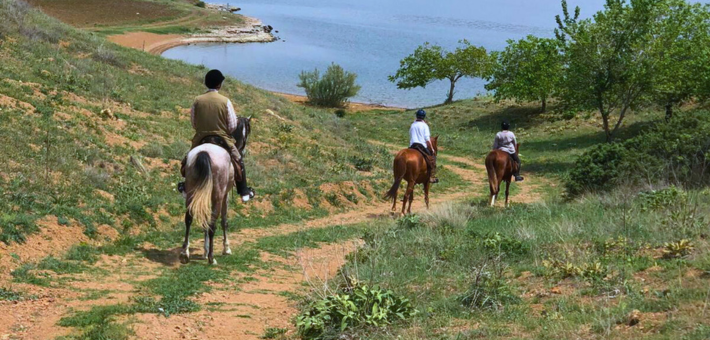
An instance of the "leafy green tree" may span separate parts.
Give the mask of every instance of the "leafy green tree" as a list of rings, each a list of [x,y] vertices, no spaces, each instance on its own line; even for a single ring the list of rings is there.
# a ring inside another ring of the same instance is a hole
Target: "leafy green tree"
[[[435,80],[449,80],[450,86],[445,103],[452,103],[454,94],[456,82],[463,77],[484,78],[490,73],[491,61],[489,56],[484,48],[471,45],[467,40],[462,40],[459,47],[452,51],[446,51],[440,46],[427,43],[419,47],[410,55],[400,61],[400,67],[396,74],[388,77],[391,82],[395,82],[400,89],[409,89],[417,87],[425,87]]]
[[[629,4],[624,0],[606,0],[605,9],[595,14],[593,19],[578,20],[579,11],[577,7],[574,16],[570,16],[567,10],[566,0],[562,0],[564,18],[557,17],[558,27],[556,31],[558,39],[562,42],[566,60],[566,72],[563,84],[562,98],[571,106],[583,109],[597,109],[602,118],[607,141],[611,142],[628,111],[639,104],[643,96],[649,94],[653,87],[652,78],[656,60],[652,50],[654,26],[662,13],[658,0],[632,0]]]
[[[695,4],[690,4],[683,0],[667,0],[662,3],[662,10],[665,14],[661,19],[656,28],[652,48],[657,59],[653,80],[654,85],[652,100],[658,104],[665,106],[667,120],[673,116],[673,107],[692,97],[707,97],[710,89],[707,85],[710,80],[710,12],[707,5]]]
[[[540,101],[544,113],[546,109],[547,99],[555,93],[563,74],[563,60],[560,52],[558,40],[553,39],[539,38],[531,35],[518,41],[508,40],[508,45],[504,51],[491,53],[493,57],[497,62],[493,69],[492,75],[486,89],[495,91],[496,100],[511,98],[528,101]]]
[[[304,88],[310,104],[327,107],[343,107],[351,97],[356,96],[361,87],[355,84],[357,76],[355,73],[347,72],[339,65],[332,63],[321,78],[318,68],[311,72],[304,71],[299,75],[300,83],[296,86]]]

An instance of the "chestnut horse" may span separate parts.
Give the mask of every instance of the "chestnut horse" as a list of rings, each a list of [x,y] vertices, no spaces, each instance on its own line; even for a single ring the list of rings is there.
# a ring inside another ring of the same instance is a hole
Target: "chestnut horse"
[[[400,151],[396,155],[393,163],[394,181],[392,186],[385,196],[385,199],[393,199],[392,211],[396,211],[396,203],[398,194],[398,190],[402,180],[406,180],[408,184],[404,195],[402,209],[402,214],[404,216],[408,201],[409,207],[406,213],[411,213],[411,207],[413,199],[413,192],[416,184],[424,184],[425,203],[428,209],[429,206],[430,173],[427,168],[427,164],[423,155],[418,150],[408,148]],[[433,147],[433,154],[436,155],[438,151],[437,142],[439,136],[431,137],[431,143]]]
[[[509,188],[512,176],[518,166],[507,152],[500,150],[493,150],[486,156],[485,163],[488,175],[490,190],[490,206],[494,206],[496,198],[500,190],[501,182],[506,182],[505,199],[505,206],[508,207]],[[516,155],[519,150],[519,143],[516,146]]]

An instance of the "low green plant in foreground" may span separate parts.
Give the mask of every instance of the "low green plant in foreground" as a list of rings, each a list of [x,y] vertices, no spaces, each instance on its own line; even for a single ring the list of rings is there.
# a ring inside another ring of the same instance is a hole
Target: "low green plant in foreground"
[[[303,339],[325,339],[336,338],[341,333],[350,328],[362,326],[380,327],[394,322],[408,319],[417,313],[408,299],[396,294],[390,290],[383,289],[378,286],[369,286],[363,283],[351,281],[351,286],[342,289],[337,293],[311,303],[302,314],[297,317],[296,322],[298,333]]]

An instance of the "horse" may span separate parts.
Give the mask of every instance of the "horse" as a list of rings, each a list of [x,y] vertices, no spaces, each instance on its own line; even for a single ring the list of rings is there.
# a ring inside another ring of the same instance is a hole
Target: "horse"
[[[423,184],[424,190],[426,207],[429,208],[429,200],[430,178],[431,174],[428,170],[426,161],[423,155],[418,151],[414,149],[407,148],[400,151],[396,154],[393,164],[394,182],[391,188],[386,194],[384,198],[393,200],[392,211],[396,211],[396,205],[399,187],[402,180],[406,180],[408,185],[404,195],[401,215],[405,215],[405,210],[408,201],[409,205],[407,212],[411,214],[411,207],[413,200],[413,192],[416,184]],[[438,153],[438,145],[437,147],[438,135],[430,139],[431,141],[434,156]]]
[[[501,182],[506,182],[505,199],[505,207],[509,206],[508,198],[509,194],[509,188],[512,176],[518,166],[512,158],[507,152],[500,150],[493,150],[486,156],[485,163],[488,175],[490,192],[490,207],[494,206],[496,198],[500,190]],[[516,154],[518,153],[520,144],[516,144]]]
[[[234,184],[234,172],[229,153],[223,148],[215,144],[206,143],[198,146],[189,151],[185,170],[185,179],[186,205],[185,222],[186,232],[180,256],[181,263],[188,263],[190,259],[189,244],[189,238],[191,227],[193,223],[203,228],[205,236],[204,255],[209,264],[216,264],[213,253],[214,236],[218,217],[221,217],[221,224],[224,235],[223,246],[224,244],[223,255],[231,255],[227,233],[228,227],[227,218],[228,198]],[[238,119],[237,129],[231,134],[235,138],[237,147],[243,155],[250,130],[250,123],[251,117]]]

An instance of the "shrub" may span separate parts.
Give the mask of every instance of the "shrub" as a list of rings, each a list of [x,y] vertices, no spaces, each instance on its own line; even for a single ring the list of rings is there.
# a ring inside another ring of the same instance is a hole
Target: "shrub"
[[[413,229],[424,225],[424,223],[419,219],[421,218],[417,215],[409,214],[398,219],[397,224],[400,228],[407,229]]]
[[[626,150],[622,144],[615,143],[613,144],[602,144],[583,154],[577,159],[573,168],[569,173],[569,178],[566,184],[567,193],[571,195],[577,195],[587,191],[596,192],[609,190],[616,186],[616,182],[621,176],[622,164],[626,156]]]
[[[206,3],[203,1],[197,1],[195,4],[195,6],[202,8],[205,8],[206,7]]]
[[[489,260],[480,266],[475,268],[473,274],[469,290],[459,298],[460,302],[464,305],[472,308],[481,309],[491,309],[496,310],[501,308],[507,304],[515,304],[520,302],[521,300],[509,283],[504,274],[506,267],[499,257]]]
[[[371,287],[354,281],[352,287],[344,289],[339,293],[311,303],[302,314],[297,317],[296,324],[298,334],[304,339],[321,339],[341,333],[350,328],[360,326],[370,326],[379,327],[390,324],[398,320],[404,320],[415,315],[417,311],[413,307],[409,300],[395,294],[390,290],[386,290],[376,286]]]
[[[346,111],[342,109],[338,109],[334,112],[337,117],[341,118],[345,117],[346,113]]]
[[[687,239],[683,239],[678,241],[665,243],[663,251],[664,258],[668,259],[681,258],[688,256],[694,249],[694,245]]]
[[[357,170],[369,172],[373,169],[373,162],[374,162],[372,158],[360,156],[352,156],[351,161]]]
[[[569,195],[574,196],[586,192],[608,191],[618,185],[622,179],[626,181],[647,181],[651,183],[662,182],[684,185],[701,183],[706,185],[708,178],[706,172],[710,162],[706,155],[710,149],[710,115],[706,112],[679,113],[668,122],[659,122],[652,128],[638,136],[621,143],[600,145],[586,152],[577,159],[566,183],[566,188]]]
[[[299,76],[300,82],[297,86],[304,88],[310,104],[318,106],[331,107],[343,107],[349,98],[356,96],[361,87],[355,84],[356,74],[344,71],[342,67],[334,63],[329,66],[322,78],[317,68],[311,72],[303,71]]]

